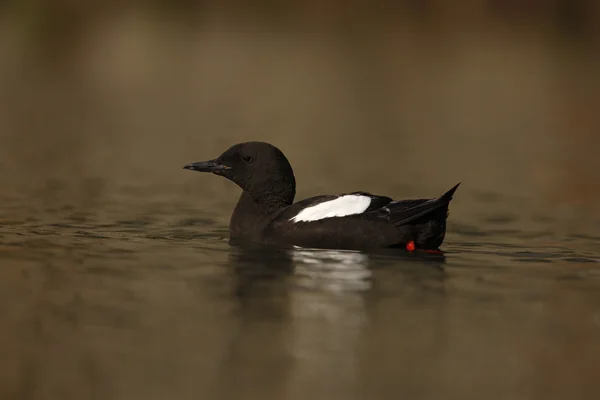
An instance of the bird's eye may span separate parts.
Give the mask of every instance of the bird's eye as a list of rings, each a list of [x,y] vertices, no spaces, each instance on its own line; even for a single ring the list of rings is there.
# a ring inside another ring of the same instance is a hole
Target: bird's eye
[[[250,156],[243,156],[242,159],[245,163],[249,163],[253,161],[253,158]]]

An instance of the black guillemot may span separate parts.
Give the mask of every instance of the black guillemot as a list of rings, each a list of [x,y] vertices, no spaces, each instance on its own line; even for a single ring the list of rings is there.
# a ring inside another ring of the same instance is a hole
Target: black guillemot
[[[344,194],[316,196],[293,203],[295,195],[296,183],[292,167],[282,152],[273,145],[262,142],[246,142],[232,146],[216,159],[188,164],[183,168],[195,171],[210,172],[224,177],[236,183],[243,191],[230,220],[230,240],[237,242],[257,242],[265,244],[292,245],[301,247],[356,250],[372,248],[403,247],[411,251],[416,249],[431,250],[438,249],[445,237],[449,203],[460,182],[439,198],[431,199],[397,200],[364,192],[355,192]]]

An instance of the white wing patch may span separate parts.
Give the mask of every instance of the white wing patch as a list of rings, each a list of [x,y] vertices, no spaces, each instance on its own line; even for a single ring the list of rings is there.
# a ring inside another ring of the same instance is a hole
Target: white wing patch
[[[371,197],[360,195],[344,195],[335,199],[317,204],[306,208],[301,211],[295,216],[290,219],[290,221],[299,222],[306,222],[315,221],[327,218],[336,217],[340,217],[363,213],[369,206],[371,202]]]

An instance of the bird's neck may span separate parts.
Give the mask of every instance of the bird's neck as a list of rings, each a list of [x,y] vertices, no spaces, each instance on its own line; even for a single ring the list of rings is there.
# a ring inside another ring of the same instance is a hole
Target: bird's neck
[[[292,204],[295,196],[295,187],[291,186],[286,188],[279,186],[280,191],[274,192],[272,190],[256,191],[243,191],[231,217],[230,224],[230,238],[236,240],[258,240],[262,231],[276,213],[286,207]]]

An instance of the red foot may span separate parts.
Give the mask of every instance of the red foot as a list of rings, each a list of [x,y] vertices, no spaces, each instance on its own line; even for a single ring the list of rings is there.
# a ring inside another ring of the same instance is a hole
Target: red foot
[[[413,241],[409,241],[406,245],[406,250],[410,252],[414,251],[416,249],[415,242]]]

